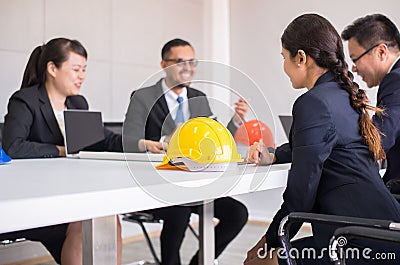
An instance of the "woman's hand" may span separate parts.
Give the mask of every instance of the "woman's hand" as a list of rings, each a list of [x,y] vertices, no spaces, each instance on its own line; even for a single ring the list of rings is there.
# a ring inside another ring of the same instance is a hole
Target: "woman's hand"
[[[265,234],[254,247],[247,252],[247,256],[243,264],[244,265],[263,265],[274,264],[278,264],[277,253],[277,251],[273,251],[272,253],[267,252],[267,244]]]
[[[56,149],[57,148],[59,152],[59,156],[62,157],[66,157],[66,151],[65,146],[60,146],[56,145]]]
[[[269,153],[268,149],[266,147],[263,143],[264,142],[255,142],[248,150],[246,156],[246,161],[251,163],[255,163],[261,165],[266,165],[271,164],[275,161],[275,157],[273,153]]]
[[[253,248],[252,248],[247,252],[247,256],[243,264],[246,265],[252,264],[252,261],[253,263],[255,259],[259,259],[258,254],[264,255],[266,249],[263,248],[266,248],[266,239],[265,235],[264,235]]]

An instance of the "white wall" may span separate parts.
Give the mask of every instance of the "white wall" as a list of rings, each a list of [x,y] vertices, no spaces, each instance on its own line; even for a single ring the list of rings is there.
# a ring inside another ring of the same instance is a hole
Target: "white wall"
[[[169,40],[177,37],[189,40],[194,45],[197,54],[201,59],[204,45],[203,14],[203,2],[199,0],[117,0],[64,0],[0,0],[0,79],[1,83],[0,96],[0,123],[4,120],[8,99],[13,92],[19,89],[24,69],[30,53],[36,46],[52,38],[61,36],[80,40],[88,51],[88,75],[81,92],[88,100],[91,109],[101,110],[105,121],[123,121],[125,112],[128,106],[130,93],[141,85],[147,77],[160,70],[161,48]]]
[[[355,18],[373,13],[384,13],[400,27],[400,3],[396,0],[368,1],[354,0],[356,1],[340,0],[331,2],[312,0],[304,0],[300,1],[292,0],[283,1],[255,0],[248,1],[240,0],[231,0],[231,26],[231,64],[250,75],[259,86],[266,96],[276,119],[279,114],[291,114],[291,107],[294,101],[304,90],[296,91],[292,88],[289,80],[283,72],[283,62],[281,54],[280,38],[286,26],[297,16],[304,13],[317,13],[326,17],[336,28],[340,33],[344,30],[345,26],[351,23]],[[275,120],[277,129],[276,142],[279,144],[287,141],[279,120]],[[377,89],[373,89],[369,94],[370,99],[374,100]],[[362,87],[366,88],[363,82],[357,78],[358,82]],[[347,46],[345,48],[347,55]]]

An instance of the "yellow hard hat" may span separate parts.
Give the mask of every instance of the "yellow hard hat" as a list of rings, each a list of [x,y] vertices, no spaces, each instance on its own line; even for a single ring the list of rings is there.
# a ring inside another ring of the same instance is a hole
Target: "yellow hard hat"
[[[228,129],[223,125],[217,121],[206,117],[198,117],[189,120],[179,126],[173,134],[169,143],[167,153],[162,163],[156,166],[157,169],[175,169],[179,168],[189,170],[204,170],[219,171],[227,164],[231,162],[241,162],[243,160],[237,151],[236,145],[232,136]]]

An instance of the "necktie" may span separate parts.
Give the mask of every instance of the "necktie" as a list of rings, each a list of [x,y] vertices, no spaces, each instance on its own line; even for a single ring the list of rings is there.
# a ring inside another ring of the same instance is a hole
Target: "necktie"
[[[184,118],[182,107],[183,103],[182,105],[183,98],[179,96],[177,99],[177,101],[179,104],[177,111],[177,112],[175,120],[175,124],[178,125],[176,124],[183,123],[185,121]]]

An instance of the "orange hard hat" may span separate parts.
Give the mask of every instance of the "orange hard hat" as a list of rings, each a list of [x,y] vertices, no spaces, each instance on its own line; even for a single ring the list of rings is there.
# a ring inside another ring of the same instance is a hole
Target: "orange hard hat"
[[[235,143],[245,144],[244,145],[250,146],[254,144],[254,142],[258,142],[263,141],[266,147],[275,147],[275,145],[272,133],[269,127],[264,123],[258,120],[254,119],[243,123],[237,130],[234,136]]]

